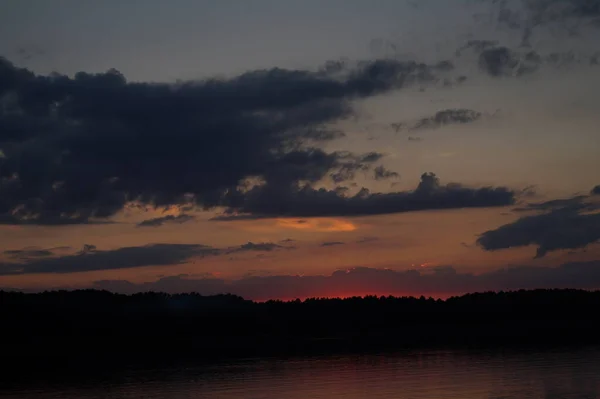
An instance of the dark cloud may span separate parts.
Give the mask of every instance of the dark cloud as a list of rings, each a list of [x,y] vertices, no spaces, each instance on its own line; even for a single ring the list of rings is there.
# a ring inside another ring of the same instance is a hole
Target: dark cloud
[[[488,74],[494,77],[511,76],[520,76],[534,72],[539,68],[542,63],[542,58],[536,53],[532,51],[523,54],[505,47],[495,47],[482,51],[479,57],[479,67]]]
[[[591,194],[594,195],[600,195],[600,185],[595,186],[591,191]]]
[[[490,75],[495,76],[513,75],[516,68],[519,64],[519,62],[514,52],[505,47],[501,47],[497,48],[493,48],[482,51],[480,55],[479,62],[480,68]]]
[[[340,183],[354,179],[358,172],[366,172],[370,170],[373,163],[379,161],[384,155],[377,152],[372,152],[358,156],[348,153],[338,152],[335,153],[339,160],[335,166],[329,169],[335,169],[335,172],[331,173],[329,176],[334,183]],[[272,183],[278,184],[282,183],[287,184],[297,180],[283,179],[279,178],[276,180],[271,180]],[[314,179],[315,183],[318,179]],[[282,169],[278,172],[281,173]]]
[[[26,249],[14,250],[6,250],[2,253],[7,256],[11,258],[23,259],[32,258],[45,257],[54,255],[53,249],[46,249],[24,248]]]
[[[385,156],[381,153],[375,152],[369,152],[361,157],[359,160],[360,162],[369,163],[375,162],[380,160]]]
[[[406,192],[372,193],[364,188],[354,195],[347,195],[347,189],[339,188],[332,190],[322,188],[316,189],[310,186],[290,185],[275,185],[269,184],[255,187],[245,192],[235,192],[230,199],[230,206],[224,215],[212,220],[232,220],[239,216],[243,218],[253,217],[257,218],[282,216],[299,217],[328,216],[350,216],[384,214],[436,209],[446,209],[503,206],[512,204],[515,199],[515,193],[507,188],[501,187],[468,188],[456,183],[441,185],[438,178],[432,172],[421,175],[421,181],[415,190]]]
[[[507,47],[500,46],[487,49],[481,52],[479,56],[479,65],[482,70],[493,77],[510,77],[527,75],[537,71],[544,65],[557,68],[566,67],[577,64],[582,65],[596,65],[596,55],[577,54],[573,51],[561,52],[554,52],[544,55],[542,55],[532,50],[524,51],[512,50]]]
[[[271,218],[271,216],[265,215],[241,214],[228,213],[226,214],[220,214],[213,217],[208,220],[211,221],[218,221],[222,222],[235,221],[254,220]],[[305,221],[298,221],[297,224],[305,223]]]
[[[378,241],[379,239],[378,237],[366,236],[368,237],[363,237],[356,241],[356,243],[365,243],[369,242]]]
[[[40,76],[0,58],[0,222],[50,224],[83,223],[109,218],[131,201],[157,207],[192,203],[207,208],[221,205],[222,196],[249,178],[288,184],[317,181],[331,175],[339,181],[362,169],[370,160],[361,160],[346,153],[327,153],[310,145],[339,137],[340,133],[330,129],[329,124],[353,115],[352,100],[372,96],[417,82],[435,81],[434,68],[423,64],[386,60],[329,65],[316,71],[274,69],[251,71],[230,79],[217,79],[169,84],[127,82],[124,76],[115,70],[97,74],[79,72],[73,78],[57,74]]]
[[[257,243],[249,242],[238,247],[232,248],[225,252],[229,254],[232,253],[250,251],[270,252],[271,251],[283,248],[290,249],[294,247],[288,247],[280,245],[273,243]]]
[[[597,23],[600,16],[600,0],[519,0],[517,1],[493,1],[492,15],[496,16],[499,25],[521,32],[521,45],[525,47],[531,46],[532,40],[542,30],[556,36],[577,36],[587,29],[596,29],[600,27]]]
[[[588,196],[577,196],[571,198],[551,200],[542,202],[530,203],[522,207],[513,209],[513,211],[521,212],[532,211],[551,211],[561,209],[570,209],[575,211],[582,210],[592,210],[596,209],[596,205],[587,201]]]
[[[395,131],[396,132],[398,132],[406,127],[407,126],[403,123],[392,123],[391,126]]]
[[[182,224],[194,220],[195,218],[194,216],[185,214],[181,214],[176,216],[174,215],[168,215],[163,217],[159,217],[145,220],[137,224],[137,227],[157,227],[161,226],[165,224]]]
[[[451,124],[466,124],[474,122],[480,119],[484,115],[480,112],[468,109],[448,109],[437,112],[434,116],[423,118],[410,128],[410,130],[436,129]]]
[[[514,222],[486,232],[479,237],[477,242],[483,249],[490,251],[516,247],[523,247],[531,245],[537,246],[536,258],[542,257],[551,251],[583,248],[600,240],[600,213],[593,213],[585,212],[587,207],[582,207],[575,202],[575,205],[569,204],[544,214],[523,217]]]
[[[534,23],[539,24],[549,23],[558,20],[565,20],[571,18],[593,18],[600,17],[600,0],[543,0],[541,1],[529,1],[525,2],[527,9],[530,13]]]
[[[96,245],[90,244],[84,244],[80,252],[79,253],[80,255],[85,254],[91,253],[96,251],[97,249]]]
[[[335,129],[329,129],[322,127],[306,128],[303,135],[306,139],[311,140],[315,142],[326,142],[346,137],[346,135],[343,131]]]
[[[323,247],[336,246],[340,245],[344,245],[345,244],[344,242],[336,241],[333,241],[329,242],[324,242],[320,245]]]
[[[68,246],[60,246],[58,247],[46,248],[32,247],[28,247],[20,249],[7,250],[3,251],[3,255],[12,262],[13,261],[22,262],[26,262],[32,260],[39,260],[40,258],[44,258],[56,256],[63,254],[72,252],[72,248]],[[2,265],[2,261],[0,261],[0,265]]]
[[[475,122],[481,119],[485,115],[482,113],[474,110],[461,108],[463,109],[447,109],[439,111],[431,116],[425,117],[420,119],[414,123],[394,123],[390,126],[397,132],[402,130],[411,131],[415,131],[431,129],[437,129],[447,125],[460,124],[467,124]],[[407,139],[410,141],[421,141],[421,138],[411,136]]]
[[[408,136],[408,141],[413,142],[419,142],[423,141],[423,138],[419,137]]]
[[[486,24],[497,22],[499,29],[505,28],[521,32],[520,46],[514,47],[506,41],[491,40],[486,38],[476,38],[467,41],[455,51],[457,58],[476,55],[481,70],[493,77],[511,77],[528,75],[539,70],[544,65],[555,67],[561,67],[576,64],[596,65],[597,53],[587,51],[581,46],[565,51],[553,51],[543,54],[534,44],[570,37],[595,37],[600,27],[600,17],[597,12],[599,0],[524,0],[506,1],[492,1],[491,9],[484,13],[487,20]],[[485,0],[479,3],[489,2]]]
[[[574,52],[570,51],[565,53],[560,53],[554,52],[545,57],[546,61],[547,62],[556,66],[562,66],[571,64],[576,63],[581,61],[575,54]]]
[[[129,268],[157,265],[170,265],[183,263],[193,257],[218,254],[218,250],[207,246],[191,244],[155,244],[139,247],[125,247],[113,250],[102,251],[97,249],[73,255],[29,260],[21,263],[10,263],[0,264],[0,274],[5,275],[40,273],[70,273]]]
[[[537,186],[533,185],[528,185],[530,186],[527,186],[521,190],[520,195],[521,197],[526,198],[536,197],[538,195],[537,190]]]
[[[278,249],[294,249],[294,247],[284,246],[271,243],[255,243],[249,242],[240,246],[225,248],[217,248],[196,244],[154,244],[137,247],[124,247],[112,250],[99,250],[93,245],[86,244],[82,250],[75,254],[60,256],[53,256],[53,251],[49,255],[34,257],[20,257],[18,262],[0,262],[0,275],[13,275],[43,273],[71,273],[132,268],[151,266],[167,266],[185,263],[194,258],[200,258],[208,256],[215,256],[243,252],[268,252]]]
[[[598,289],[600,285],[600,262],[594,262],[566,264],[556,268],[546,267],[516,267],[488,272],[481,274],[461,273],[451,267],[441,267],[437,269],[397,271],[386,269],[358,268],[338,271],[328,276],[255,276],[232,281],[211,278],[201,279],[192,279],[184,277],[174,277],[144,284],[134,284],[124,281],[100,281],[95,283],[95,288],[128,293],[143,291],[163,291],[171,293],[198,292],[205,295],[223,293],[232,293],[248,299],[262,300],[276,298],[298,298],[332,296],[377,294],[382,295],[452,295],[473,292],[544,288],[550,289],[563,288]]]
[[[398,178],[401,176],[396,172],[387,169],[383,166],[381,165],[379,166],[374,168],[374,176],[375,180],[382,180]]]

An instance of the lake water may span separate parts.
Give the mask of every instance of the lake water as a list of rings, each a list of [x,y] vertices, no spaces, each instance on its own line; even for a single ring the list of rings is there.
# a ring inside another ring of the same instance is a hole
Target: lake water
[[[90,376],[59,375],[36,382],[21,378],[17,381],[4,381],[0,393],[1,398],[50,398],[75,399],[110,398],[150,398],[189,399],[196,398],[235,399],[239,398],[282,399],[338,398],[353,399],[405,398],[460,399],[542,398],[547,399],[585,399],[600,398],[600,348],[589,348],[573,350],[510,352],[438,351],[380,355],[285,359],[247,360],[208,366],[137,369],[112,374],[109,370]]]

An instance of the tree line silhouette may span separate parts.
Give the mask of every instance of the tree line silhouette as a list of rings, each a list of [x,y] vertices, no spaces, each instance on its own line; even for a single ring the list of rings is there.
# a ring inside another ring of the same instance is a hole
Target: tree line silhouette
[[[600,332],[595,313],[600,306],[600,291],[566,290],[541,290],[475,293],[443,300],[430,298],[365,296],[342,299],[312,298],[307,300],[255,302],[232,295],[203,296],[199,294],[169,294],[152,292],[126,295],[94,290],[44,292],[35,294],[0,291],[0,317],[5,345],[3,357],[31,361],[107,361],[116,362],[184,358],[204,360],[225,357],[307,354],[446,346],[533,345],[560,345],[600,343]]]

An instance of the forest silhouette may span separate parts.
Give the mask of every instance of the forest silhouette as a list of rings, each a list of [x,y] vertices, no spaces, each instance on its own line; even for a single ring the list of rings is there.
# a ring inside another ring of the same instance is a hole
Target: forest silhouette
[[[255,302],[232,295],[203,296],[199,294],[168,294],[151,292],[127,295],[95,290],[25,293],[0,291],[0,314],[5,345],[3,357],[32,364],[57,364],[61,362],[123,362],[191,359],[208,361],[219,358],[282,355],[308,355],[329,353],[402,350],[406,348],[461,347],[532,345],[572,345],[600,343],[600,329],[595,316],[600,304],[600,291],[566,290],[539,290],[469,294],[444,300],[421,297],[381,297],[371,296],[342,299],[315,298],[307,300]]]

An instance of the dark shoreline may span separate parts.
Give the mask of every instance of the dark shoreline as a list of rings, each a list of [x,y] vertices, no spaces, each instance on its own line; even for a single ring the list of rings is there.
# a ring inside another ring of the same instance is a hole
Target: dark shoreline
[[[174,295],[151,293],[130,296],[98,291],[53,292],[38,294],[0,293],[0,311],[4,340],[3,359],[13,370],[38,371],[65,368],[115,368],[154,364],[198,364],[249,358],[296,357],[327,355],[347,355],[422,350],[543,350],[600,344],[600,326],[595,316],[600,305],[600,292],[572,290],[536,290],[501,293],[470,294],[446,300],[382,297],[255,303],[231,295],[204,297],[196,294]]]

